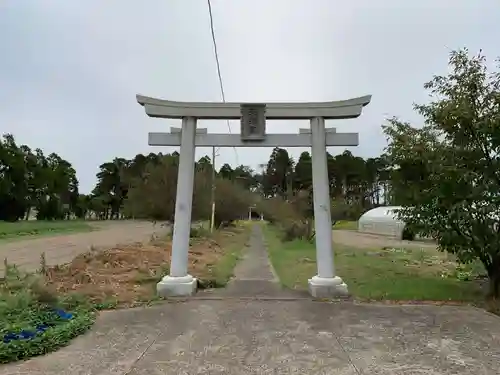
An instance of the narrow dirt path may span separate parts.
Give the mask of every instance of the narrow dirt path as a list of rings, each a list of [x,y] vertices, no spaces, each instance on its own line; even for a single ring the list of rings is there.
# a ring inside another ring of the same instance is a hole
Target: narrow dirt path
[[[39,268],[41,254],[45,253],[46,260],[48,265],[64,264],[70,262],[74,257],[83,252],[88,251],[91,246],[100,247],[109,247],[119,244],[123,244],[146,241],[154,234],[164,233],[167,229],[158,223],[155,225],[149,222],[139,221],[118,221],[95,224],[100,229],[93,232],[78,233],[11,242],[0,245],[0,260],[7,259],[8,263],[15,264],[25,271],[33,271]],[[3,275],[4,269],[3,261],[0,265],[0,275]]]

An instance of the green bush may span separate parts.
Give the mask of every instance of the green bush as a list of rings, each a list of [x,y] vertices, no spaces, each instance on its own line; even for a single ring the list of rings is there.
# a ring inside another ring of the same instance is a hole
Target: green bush
[[[210,235],[210,231],[208,229],[203,226],[200,226],[196,227],[191,227],[190,232],[190,238],[202,238],[207,237]]]
[[[8,265],[6,269],[6,278],[0,286],[0,363],[6,363],[48,353],[68,344],[72,339],[88,330],[94,322],[94,313],[91,305],[85,298],[76,296],[68,296],[64,298],[60,298],[44,285],[39,275],[23,274],[14,267]],[[45,331],[37,334],[31,339],[16,339],[5,343],[3,339],[7,333],[19,334],[23,330],[35,332],[38,325],[47,325],[48,327]],[[55,313],[56,308],[70,312],[73,316],[70,320],[65,320]]]
[[[301,221],[292,221],[294,222],[289,222],[282,226],[282,233],[281,240],[284,242],[292,241],[297,239],[304,240],[310,240],[311,236],[310,226],[307,222]]]

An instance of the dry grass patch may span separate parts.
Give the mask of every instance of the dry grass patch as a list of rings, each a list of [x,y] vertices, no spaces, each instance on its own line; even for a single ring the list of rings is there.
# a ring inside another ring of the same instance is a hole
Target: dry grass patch
[[[156,299],[156,283],[167,273],[172,249],[170,239],[155,238],[146,244],[138,243],[127,245],[120,245],[106,249],[92,249],[74,258],[72,262],[65,265],[45,268],[44,272],[47,283],[59,293],[64,294],[75,292],[87,296],[93,303],[106,305],[113,304],[132,306]],[[235,255],[243,248],[248,236],[248,229],[239,227],[217,231],[210,237],[200,237],[191,239],[191,246],[189,256],[189,272],[206,284],[217,286],[230,277],[235,263],[227,260],[238,259]]]
[[[170,260],[170,247],[138,244],[117,246],[109,249],[93,249],[76,257],[69,264],[47,268],[45,274],[47,283],[56,288],[57,292],[64,294],[75,292],[89,297],[93,303],[107,303],[113,301],[119,304],[124,304],[151,299],[155,290],[150,286],[156,278],[160,278],[162,266]]]

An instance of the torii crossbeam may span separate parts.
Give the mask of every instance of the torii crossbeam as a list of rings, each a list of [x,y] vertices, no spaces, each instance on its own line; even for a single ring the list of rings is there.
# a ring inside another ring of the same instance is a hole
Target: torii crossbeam
[[[341,101],[296,103],[291,102],[287,103],[269,103],[265,104],[265,118],[270,120],[303,119],[310,119],[316,117],[321,117],[325,119],[346,119],[359,117],[363,107],[370,103],[371,99],[371,95]],[[159,99],[138,95],[136,97],[139,104],[144,105],[147,116],[160,118],[181,119],[185,117],[194,117],[198,119],[229,119],[241,119],[241,105],[256,105],[253,103],[232,103],[182,102]]]
[[[197,129],[195,137],[195,146],[198,147],[311,147],[311,135],[303,132],[296,134],[267,134],[265,138],[259,142],[246,142],[242,140],[240,134],[211,134],[206,131],[208,129]],[[170,133],[153,132],[149,134],[148,144],[151,146],[180,146],[182,134],[179,128],[172,128]],[[325,146],[358,146],[359,142],[358,133],[340,133],[332,132],[327,129],[325,142]]]

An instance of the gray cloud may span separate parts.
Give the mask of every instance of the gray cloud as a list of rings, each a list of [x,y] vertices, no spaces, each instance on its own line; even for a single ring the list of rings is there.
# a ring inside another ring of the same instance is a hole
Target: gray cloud
[[[170,151],[147,147],[147,132],[166,130],[177,121],[150,119],[135,101],[135,93],[177,100],[220,101],[220,96],[211,39],[206,1],[192,0],[146,1],[118,0],[77,2],[64,0],[4,0],[0,5],[0,133],[12,132],[19,142],[58,153],[73,163],[80,179],[82,191],[88,192],[93,187],[98,165],[116,156],[131,157],[140,152]],[[475,53],[481,48],[492,59],[500,54],[496,41],[500,31],[500,3],[490,0],[451,0],[408,2],[399,0],[342,2],[327,0],[245,0],[231,1],[213,0],[214,18],[227,101],[306,101],[337,100],[373,93],[373,100],[360,119],[328,123],[342,131],[359,131],[361,144],[352,151],[361,156],[374,156],[381,152],[385,143],[380,127],[386,116],[397,115],[411,121],[420,121],[412,110],[412,103],[428,100],[422,85],[434,74],[446,72],[446,61],[450,50],[466,46]],[[267,160],[270,150],[238,149],[238,161],[232,149],[222,149],[218,164],[239,162],[256,167]],[[267,128],[274,132],[295,132],[307,122],[270,122]],[[210,121],[199,124],[214,132],[227,132],[226,122]],[[232,122],[233,132],[238,132],[239,123]],[[199,156],[211,152],[200,148]],[[297,155],[303,150],[293,150],[292,155]]]

